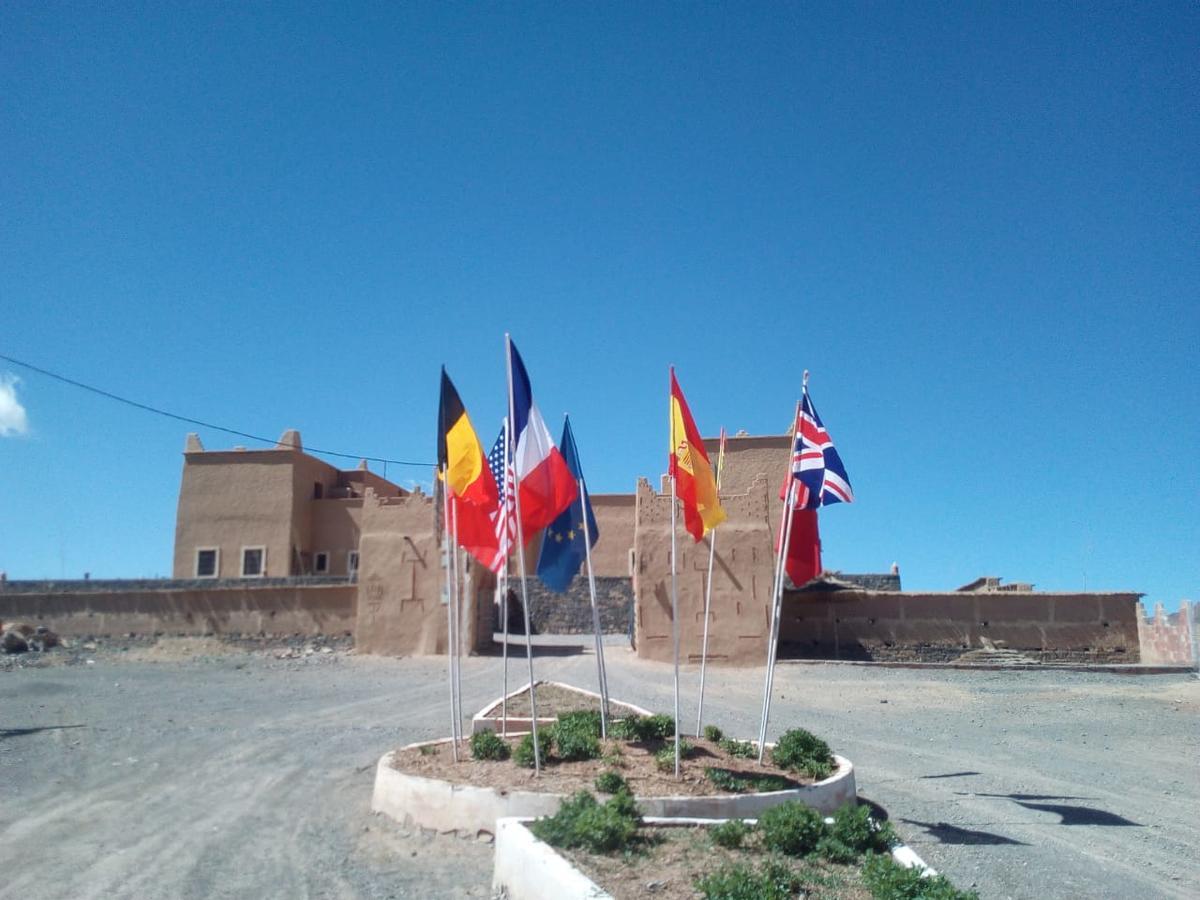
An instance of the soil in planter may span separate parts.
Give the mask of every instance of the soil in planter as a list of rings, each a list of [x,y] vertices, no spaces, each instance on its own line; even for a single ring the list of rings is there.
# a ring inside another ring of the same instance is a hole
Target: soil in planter
[[[756,846],[752,837],[741,850],[719,847],[712,841],[706,828],[643,826],[639,833],[647,839],[635,850],[611,855],[595,854],[580,850],[557,850],[591,879],[618,900],[651,896],[660,900],[690,900],[702,896],[695,886],[696,880],[727,865],[739,863],[756,871],[770,856]],[[871,894],[863,884],[859,865],[841,865],[818,859],[798,859],[776,856],[804,880],[806,891],[800,895],[825,900],[870,900]]]
[[[539,683],[535,690],[539,719],[556,717],[561,713],[577,711],[599,710],[599,699],[572,689],[552,684]],[[528,690],[508,698],[507,705],[507,715],[511,718],[516,717],[527,718],[531,715]],[[634,710],[622,704],[610,700],[609,709],[611,718],[619,718],[637,714]],[[498,705],[486,715],[488,719],[501,719],[502,706]]]
[[[758,778],[768,775],[780,777],[789,782],[778,790],[812,784],[814,780],[799,774],[782,770],[766,761],[760,768],[755,760],[732,757],[714,743],[704,739],[688,738],[693,747],[691,755],[681,761],[681,780],[675,780],[673,769],[665,772],[658,770],[653,754],[658,750],[672,745],[674,739],[637,742],[610,740],[602,742],[602,759],[564,762],[552,757],[544,763],[540,777],[535,777],[533,770],[517,766],[511,759],[503,761],[476,761],[471,758],[469,743],[465,741],[460,751],[460,762],[455,764],[450,743],[398,750],[393,757],[393,766],[403,772],[453,783],[529,791],[568,794],[584,789],[595,792],[594,780],[601,772],[616,771],[627,781],[633,794],[639,797],[724,795],[738,793],[721,789],[707,777],[705,770],[710,767],[724,769],[747,778]],[[508,738],[511,747],[520,739]]]

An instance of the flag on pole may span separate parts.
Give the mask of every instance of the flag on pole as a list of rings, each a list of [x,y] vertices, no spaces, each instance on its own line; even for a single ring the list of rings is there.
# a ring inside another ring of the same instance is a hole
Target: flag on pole
[[[523,533],[530,536],[553,521],[577,497],[577,485],[561,453],[555,445],[533,399],[529,377],[515,345],[509,340],[512,383],[512,411],[513,458],[519,494],[521,525]]]
[[[485,566],[491,566],[497,553],[498,544],[492,518],[498,506],[499,498],[496,482],[486,462],[483,449],[456,390],[443,367],[441,377],[438,430],[438,473],[450,495],[457,524],[458,543]]]
[[[791,476],[797,480],[794,509],[812,509],[840,502],[853,502],[854,496],[844,465],[805,388],[800,413],[794,428],[792,465]],[[786,492],[786,483],[781,498]]]
[[[513,541],[515,537],[515,514],[512,503],[513,485],[512,467],[506,462],[506,440],[507,418],[488,456],[488,464],[498,489],[499,499],[493,522],[498,544],[497,551],[493,564],[489,568],[494,572],[499,572],[510,555]]]
[[[672,366],[671,371],[670,438],[669,474],[675,479],[677,495],[683,504],[685,527],[697,543],[727,517],[719,502],[715,477],[700,435],[678,383]]]
[[[599,535],[599,531],[582,474],[578,451],[569,422],[565,420],[560,446],[566,464],[576,481],[584,484],[583,508],[577,498],[544,530],[536,574],[549,589],[561,593],[565,592],[587,556],[583,518],[585,509],[587,518],[587,532],[590,536],[590,546],[594,547]]]

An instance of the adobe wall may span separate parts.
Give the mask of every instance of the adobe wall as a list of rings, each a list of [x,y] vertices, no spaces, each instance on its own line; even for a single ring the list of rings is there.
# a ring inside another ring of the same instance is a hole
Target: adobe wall
[[[780,657],[914,661],[951,661],[967,650],[982,648],[981,637],[1044,661],[1139,663],[1137,594],[981,593],[928,593],[839,591],[835,592],[788,592],[784,599],[781,626]]]
[[[1156,602],[1153,617],[1147,617],[1142,603],[1138,604],[1138,631],[1142,662],[1154,665],[1189,665],[1200,667],[1200,643],[1197,639],[1197,614],[1200,610],[1200,605],[1193,605],[1184,599],[1176,613],[1166,614],[1162,604]]]
[[[771,489],[764,474],[752,479],[745,492],[734,495],[722,491],[722,501],[729,518],[716,531],[717,538],[710,617],[709,660],[720,663],[751,665],[765,662],[773,565],[773,531],[769,522]],[[638,482],[636,497],[636,524],[633,586],[635,595],[635,647],[640,658],[662,661],[673,660],[670,558],[671,536],[671,494],[659,494],[643,479]],[[709,549],[708,540],[696,544],[684,529],[681,515],[677,524],[678,572],[678,603],[680,614],[680,661],[698,661],[702,650],[704,594],[706,585]]]
[[[173,566],[174,578],[192,578],[195,573],[195,550],[200,547],[220,547],[218,577],[235,578],[241,576],[241,550],[247,546],[266,546],[266,571],[269,576],[286,576],[292,573],[293,521],[293,458],[303,455],[287,450],[186,452],[177,511]]]
[[[312,547],[309,564],[318,552],[327,552],[329,556],[329,575],[349,575],[349,553],[357,549],[361,525],[363,498],[350,498],[325,498],[311,502],[312,523],[311,530],[311,543],[306,546]]]
[[[390,655],[431,655],[447,653],[447,607],[442,603],[443,570],[434,499],[418,492],[402,497],[379,497],[369,488],[362,507],[361,522],[358,614],[354,633],[357,652]],[[494,582],[490,573],[473,562],[468,569],[467,587],[463,599],[462,653],[491,646]]]
[[[0,591],[0,620],[43,624],[63,636],[154,635],[268,635],[272,636],[352,634],[355,623],[355,587],[344,579],[239,579],[224,583],[207,580],[167,580],[24,584],[11,582]]]

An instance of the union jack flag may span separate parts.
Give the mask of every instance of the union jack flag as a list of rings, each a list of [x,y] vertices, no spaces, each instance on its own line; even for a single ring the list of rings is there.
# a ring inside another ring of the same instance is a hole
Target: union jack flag
[[[839,502],[853,502],[854,496],[846,471],[829,434],[823,425],[805,388],[799,417],[795,424],[791,476],[795,481],[794,509],[811,509]]]
[[[506,456],[507,418],[488,456],[488,463],[499,491],[499,503],[492,519],[498,540],[498,550],[490,568],[494,572],[500,572],[509,556],[514,541],[516,528],[514,504],[510,501],[514,494],[514,474],[512,465],[506,465]]]

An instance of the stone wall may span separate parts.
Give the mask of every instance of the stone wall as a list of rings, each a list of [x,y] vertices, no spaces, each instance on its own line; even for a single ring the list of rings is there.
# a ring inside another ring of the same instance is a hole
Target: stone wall
[[[551,592],[535,578],[528,580],[531,624],[534,634],[590,634],[593,630],[589,585],[586,576],[576,576],[565,594]],[[632,625],[633,591],[631,578],[608,577],[596,577],[597,601],[602,634],[630,634]],[[519,585],[514,585],[513,591],[510,629],[519,621]]]
[[[279,578],[275,579],[210,579],[50,582],[9,582],[0,584],[0,620],[43,624],[60,634],[69,636],[141,635],[336,635],[354,632],[356,587],[346,578]]]
[[[1138,663],[1140,659],[1138,632],[1138,594],[972,593],[921,594],[846,590],[831,592],[788,592],[783,603],[780,657],[904,661],[952,661],[966,651],[983,647],[985,640],[1045,662]]]
[[[1153,617],[1147,617],[1142,604],[1138,603],[1138,629],[1142,660],[1145,664],[1164,665],[1190,665],[1200,667],[1200,650],[1197,638],[1199,605],[1193,605],[1184,600],[1176,613],[1166,614],[1161,603],[1155,603]]]

